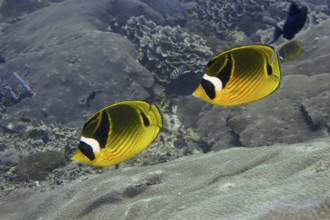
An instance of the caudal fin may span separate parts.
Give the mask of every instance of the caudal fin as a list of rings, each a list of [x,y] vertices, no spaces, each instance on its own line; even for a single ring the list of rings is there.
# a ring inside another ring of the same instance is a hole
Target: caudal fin
[[[273,35],[273,40],[268,44],[271,44],[277,41],[279,38],[283,33],[282,29],[277,26],[275,26],[275,29]]]

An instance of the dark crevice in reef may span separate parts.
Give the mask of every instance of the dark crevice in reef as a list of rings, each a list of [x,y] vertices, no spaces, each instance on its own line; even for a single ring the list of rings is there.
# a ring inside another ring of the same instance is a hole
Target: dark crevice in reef
[[[208,141],[202,140],[199,144],[199,148],[201,149],[203,153],[207,153],[211,151],[213,147],[213,143],[212,145],[207,142]]]
[[[309,127],[311,130],[312,131],[314,132],[320,129],[319,125],[315,124],[313,120],[309,114],[308,112],[302,104],[300,107],[300,111],[302,114],[306,123]]]
[[[231,118],[232,117],[228,117],[227,119],[226,117],[226,128],[227,126],[230,130],[230,132],[233,138],[232,137],[231,143],[233,146],[240,147],[246,147],[240,140],[240,135],[236,132],[235,131],[231,126],[230,128],[229,121]]]

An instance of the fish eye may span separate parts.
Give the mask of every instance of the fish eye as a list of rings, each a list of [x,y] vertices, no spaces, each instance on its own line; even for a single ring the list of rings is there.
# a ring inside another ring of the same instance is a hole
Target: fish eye
[[[95,154],[94,156],[93,148],[88,144],[82,141],[80,141],[78,147],[81,152],[90,160],[91,160],[91,161],[95,159]]]
[[[268,63],[267,65],[267,73],[268,75],[272,75],[272,68]]]

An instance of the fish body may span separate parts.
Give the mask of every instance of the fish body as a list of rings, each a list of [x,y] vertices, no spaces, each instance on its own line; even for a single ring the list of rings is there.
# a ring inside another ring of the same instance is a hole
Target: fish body
[[[97,112],[86,121],[83,127],[81,137],[78,148],[72,157],[72,160],[82,163],[97,166],[109,166],[116,165],[135,156],[140,153],[148,147],[158,135],[162,126],[162,116],[157,106],[143,101],[134,101],[124,101],[106,107]]]
[[[170,77],[172,80],[177,78],[184,74],[189,72],[189,71],[186,66],[183,65],[179,67],[174,67],[173,71],[170,73]]]
[[[273,43],[278,40],[282,34],[285,39],[289,40],[293,39],[294,36],[302,29],[306,22],[307,18],[308,10],[306,6],[299,7],[296,3],[292,2],[289,8],[289,9],[284,25],[282,29],[276,25],[275,28],[273,39],[271,43]]]
[[[285,44],[278,49],[278,54],[281,60],[281,62],[287,62],[291,61],[300,56],[301,56],[304,51],[304,45],[303,43],[299,41],[294,40]]]
[[[205,101],[215,105],[226,106],[233,106],[251,102],[261,99],[271,94],[279,87],[281,78],[280,65],[279,58],[275,50],[272,46],[264,45],[247,45],[231,49],[219,54],[210,60],[204,70],[204,74],[201,82],[193,94],[195,96]]]

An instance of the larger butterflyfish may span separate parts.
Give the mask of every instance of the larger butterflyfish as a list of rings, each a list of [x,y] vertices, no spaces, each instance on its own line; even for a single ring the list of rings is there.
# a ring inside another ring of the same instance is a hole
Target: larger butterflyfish
[[[116,165],[131,158],[140,153],[144,150],[152,143],[159,133],[163,123],[160,111],[155,104],[150,104],[144,101],[137,101],[124,101],[105,107],[91,116],[84,124],[78,148],[72,158],[72,160],[82,163],[97,166],[109,166]]]
[[[277,51],[274,47],[267,45],[247,45],[230,49],[212,58],[205,67],[203,77],[198,87],[194,92],[193,95],[205,101],[215,105],[226,106],[233,106],[251,102],[261,99],[273,93],[279,87],[281,80],[280,59]],[[290,44],[287,44],[278,50],[280,51],[284,61],[286,61],[286,56],[290,56],[290,60],[298,56],[302,53],[298,46],[294,47]],[[291,44],[301,44],[300,42],[296,41]]]

